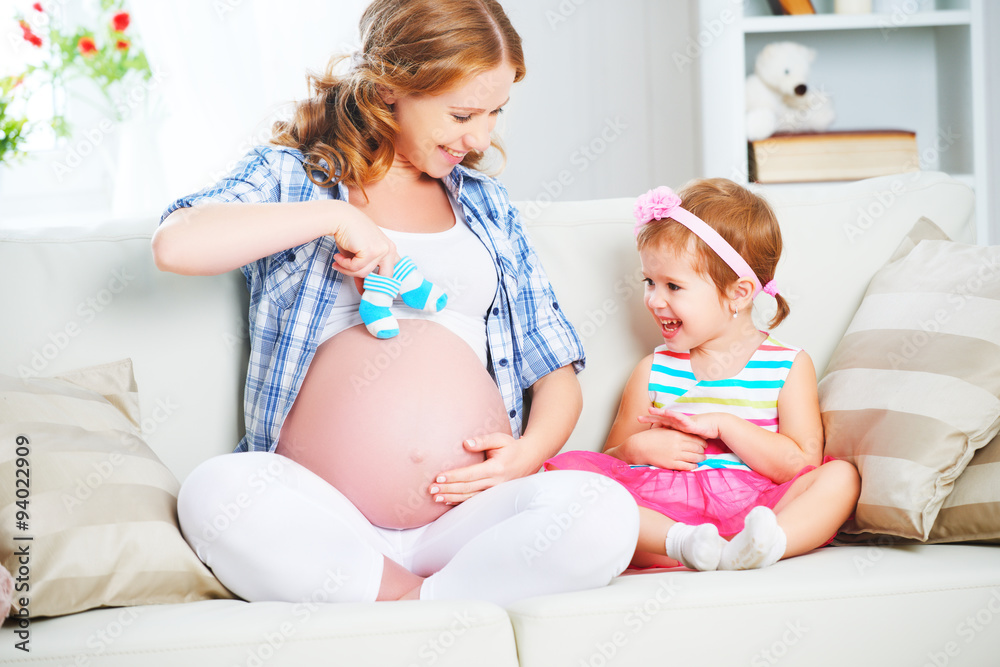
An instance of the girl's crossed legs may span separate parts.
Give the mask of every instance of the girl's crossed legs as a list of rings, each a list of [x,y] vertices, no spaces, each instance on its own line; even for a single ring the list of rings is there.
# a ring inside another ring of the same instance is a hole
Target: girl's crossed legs
[[[625,569],[634,551],[638,532],[638,512],[632,496],[615,481],[590,472],[548,471],[498,485],[456,506],[428,526],[397,531],[373,526],[340,492],[303,466],[274,453],[248,452],[210,458],[191,473],[178,494],[178,512],[183,533],[199,557],[232,592],[247,600],[314,601],[374,601],[389,590],[406,591],[408,583],[420,584],[420,599],[481,599],[503,605],[523,597],[600,587]]]
[[[745,565],[762,559],[766,562],[801,555],[829,542],[854,510],[860,490],[860,478],[855,467],[846,461],[831,460],[799,477],[775,505],[770,519],[764,518],[767,513],[756,516],[757,526],[752,528],[749,523],[740,534],[731,537],[730,564],[726,565],[726,550],[718,554],[719,545],[724,545],[716,531],[700,530],[709,524],[688,527],[675,538],[675,549],[688,555],[689,567],[696,569],[716,569],[721,554],[723,569],[744,569]],[[678,522],[643,506],[640,510],[641,525],[636,558],[632,563],[639,567],[668,567],[676,565],[677,561],[666,555],[664,539]],[[781,541],[773,542],[775,526],[781,530]],[[765,550],[778,549],[772,554],[755,553],[761,548]]]

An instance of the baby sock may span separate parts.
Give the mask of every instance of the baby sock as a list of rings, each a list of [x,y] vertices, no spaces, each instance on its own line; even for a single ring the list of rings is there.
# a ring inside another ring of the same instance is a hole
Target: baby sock
[[[438,312],[445,307],[447,300],[447,295],[438,287],[426,279],[416,267],[414,263],[408,256],[404,256],[394,266],[393,277],[400,282],[401,297],[406,305],[417,310],[422,310],[428,312]]]
[[[723,550],[719,569],[728,570],[740,570],[762,568],[774,564],[784,555],[787,539],[783,529],[778,525],[776,516],[770,508],[759,506],[750,511],[746,517],[743,530],[731,539]]]
[[[718,569],[722,552],[727,543],[719,534],[717,528],[712,524],[691,525],[680,523],[676,523],[668,530],[665,543],[667,556],[679,561],[688,568],[701,571],[709,571]]]
[[[400,289],[400,282],[392,277],[387,277],[371,272],[363,281],[364,290],[359,307],[359,313],[369,332],[376,337],[382,339],[392,338],[399,333],[398,323],[391,313],[390,306]]]

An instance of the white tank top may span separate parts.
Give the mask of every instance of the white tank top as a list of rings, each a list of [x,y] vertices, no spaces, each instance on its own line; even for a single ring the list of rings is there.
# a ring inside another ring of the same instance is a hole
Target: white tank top
[[[424,233],[402,232],[383,228],[383,232],[395,243],[400,256],[410,256],[423,276],[438,286],[449,296],[446,307],[438,313],[427,313],[408,308],[397,295],[390,309],[396,319],[425,319],[438,322],[464,340],[477,354],[485,367],[487,360],[486,316],[497,292],[498,278],[495,266],[487,249],[467,225],[462,207],[449,198],[456,218],[454,226],[444,232]],[[345,277],[324,329],[320,343],[349,328],[363,323],[358,311],[361,297],[352,278]]]

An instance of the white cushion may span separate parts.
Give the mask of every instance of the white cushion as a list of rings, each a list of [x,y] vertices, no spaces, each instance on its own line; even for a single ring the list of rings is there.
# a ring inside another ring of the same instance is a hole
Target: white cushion
[[[943,173],[920,172],[834,185],[758,187],[774,208],[783,232],[784,250],[775,279],[791,307],[791,315],[775,330],[778,337],[809,352],[820,375],[857,309],[872,276],[879,270],[920,217],[929,217],[954,241],[970,241],[974,235],[972,190]],[[643,286],[633,234],[632,198],[552,203],[547,206],[522,204],[521,209],[535,214],[525,222],[563,308],[582,336],[588,365],[579,377],[584,391],[584,412],[566,449],[600,449],[613,420],[624,385],[635,364],[661,341],[642,302]],[[765,294],[756,299],[756,319],[761,326],[771,318],[774,302]]]
[[[995,665],[1000,654],[1000,571],[996,546],[923,545],[888,548],[872,546],[832,547],[777,563],[761,570],[697,572],[685,570],[622,576],[605,588],[589,592],[538,597],[521,601],[509,607],[522,666],[569,665],[746,665],[755,666],[794,665],[817,667],[921,665]]]
[[[231,451],[242,436],[242,394],[248,349],[246,330],[246,289],[239,271],[216,277],[191,277],[159,272],[152,261],[150,242],[155,220],[111,222],[95,227],[0,229],[0,309],[7,323],[0,348],[0,374],[48,376],[79,368],[131,357],[140,394],[142,437],[180,480],[200,461],[212,455]]]
[[[192,603],[105,609],[30,623],[30,654],[15,650],[13,628],[0,628],[0,661],[13,665],[86,665],[90,667],[142,667],[212,666],[301,667],[309,665],[431,665],[438,667],[510,667],[519,664],[510,621],[502,608],[483,602],[388,602],[373,604],[285,603],[212,600]]]

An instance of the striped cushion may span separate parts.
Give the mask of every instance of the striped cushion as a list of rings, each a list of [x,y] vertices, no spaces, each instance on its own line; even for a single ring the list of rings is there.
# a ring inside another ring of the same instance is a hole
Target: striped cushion
[[[843,533],[876,533],[928,541],[940,510],[977,449],[987,444],[1000,431],[1000,247],[969,246],[942,240],[924,240],[901,249],[873,278],[863,301],[819,385],[828,455],[853,461],[862,475],[862,492],[855,518],[844,526]],[[987,476],[995,467],[982,469]],[[1000,481],[994,474],[994,489]]]
[[[141,439],[138,397],[130,361],[126,360],[49,379],[27,379],[0,375],[0,513],[0,562],[15,574],[24,565],[29,586],[27,607],[31,617],[64,615],[97,607],[177,602],[232,596],[198,559],[181,536],[176,519],[177,480]],[[20,562],[24,549],[28,549],[27,564]]]
[[[955,482],[953,490],[946,499],[930,532],[927,542],[987,541],[1000,544],[1000,434],[988,444],[976,452],[968,466]]]

